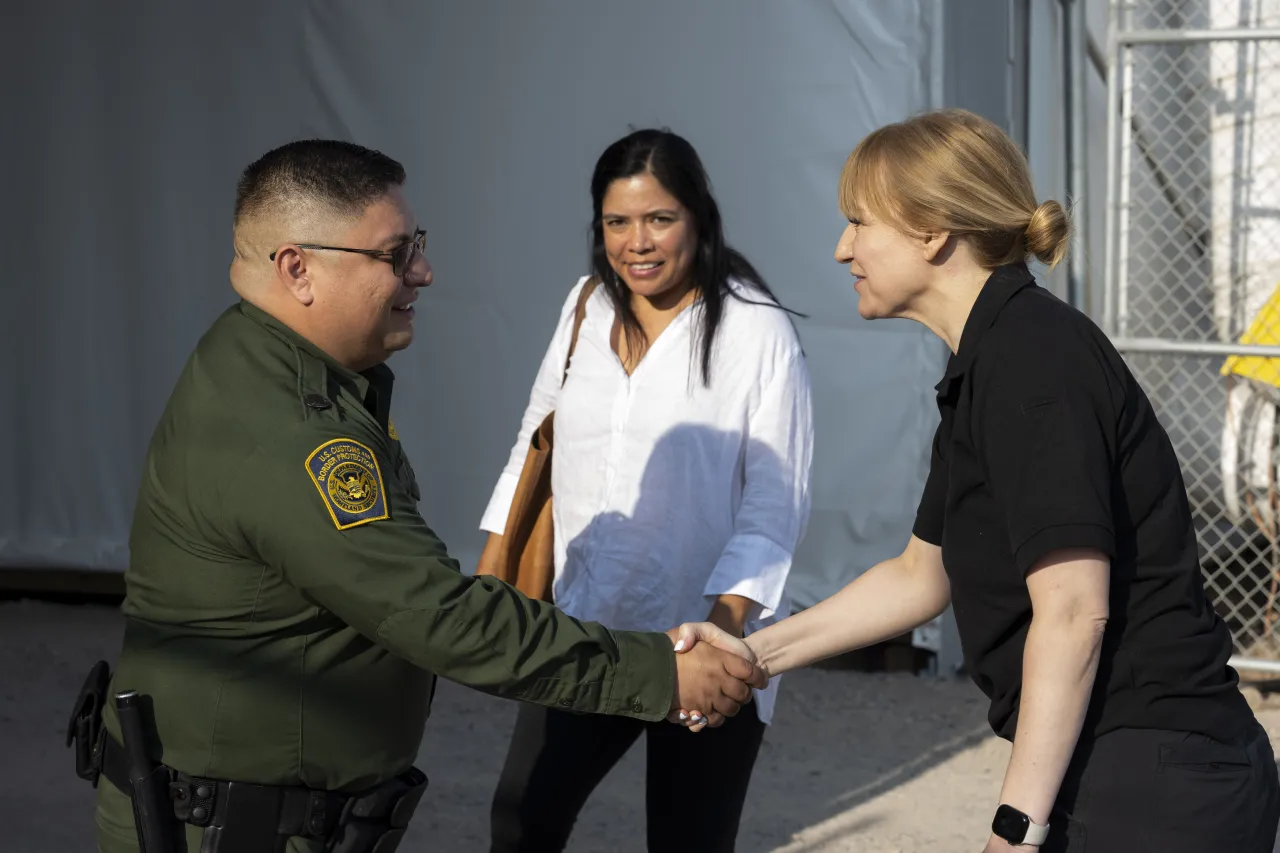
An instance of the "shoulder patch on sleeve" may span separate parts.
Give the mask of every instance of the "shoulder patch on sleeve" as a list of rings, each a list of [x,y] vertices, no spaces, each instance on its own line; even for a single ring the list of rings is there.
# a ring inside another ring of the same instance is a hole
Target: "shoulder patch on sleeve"
[[[318,490],[337,528],[343,530],[367,523],[389,518],[385,491],[379,465],[372,451],[364,445],[351,439],[332,439],[320,445],[307,457],[306,468]]]

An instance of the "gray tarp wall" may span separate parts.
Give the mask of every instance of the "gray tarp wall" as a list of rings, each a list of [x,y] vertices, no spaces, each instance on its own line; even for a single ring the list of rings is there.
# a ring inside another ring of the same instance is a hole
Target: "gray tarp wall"
[[[0,33],[6,104],[3,336],[9,409],[2,426],[9,487],[0,491],[0,566],[122,570],[134,495],[149,434],[190,349],[209,322],[234,298],[227,281],[232,193],[239,169],[274,144],[305,136],[337,136],[379,148],[406,163],[409,197],[426,231],[437,283],[421,299],[416,343],[391,361],[399,379],[393,415],[423,485],[422,513],[469,571],[483,541],[475,526],[512,441],[533,375],[565,293],[586,266],[589,172],[600,150],[632,126],[666,125],[689,138],[703,155],[725,216],[730,241],[754,260],[786,304],[810,316],[799,323],[814,380],[816,427],[812,520],[792,577],[795,602],[810,605],[905,543],[923,479],[943,349],[925,331],[904,321],[863,323],[846,272],[831,259],[843,223],[836,205],[836,176],[849,149],[870,129],[932,105],[1018,97],[987,90],[1010,74],[998,40],[1010,36],[983,17],[1007,15],[1009,0],[964,3],[951,44],[937,26],[940,1],[706,0],[373,3],[149,2],[120,6],[82,1],[17,4]],[[1053,26],[1057,0],[1023,2],[1042,29]]]

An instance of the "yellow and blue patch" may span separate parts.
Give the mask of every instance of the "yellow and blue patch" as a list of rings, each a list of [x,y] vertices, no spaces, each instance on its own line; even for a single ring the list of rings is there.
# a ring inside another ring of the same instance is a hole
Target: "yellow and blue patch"
[[[321,444],[306,459],[307,471],[315,484],[337,528],[343,530],[363,524],[389,518],[383,479],[375,456],[368,447],[351,439],[334,439]]]

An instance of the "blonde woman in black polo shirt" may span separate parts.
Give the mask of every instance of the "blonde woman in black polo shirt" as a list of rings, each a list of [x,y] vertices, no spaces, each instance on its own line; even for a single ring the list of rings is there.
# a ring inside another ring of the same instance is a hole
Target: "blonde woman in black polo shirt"
[[[850,223],[836,249],[836,260],[850,267],[862,317],[916,319],[940,337],[953,352],[936,393],[941,419],[911,539],[901,555],[877,565],[825,602],[738,641],[705,624],[682,628],[686,649],[700,639],[753,656],[773,675],[901,634],[953,606],[969,672],[990,701],[989,723],[1014,745],[986,850],[1086,850],[1123,851],[1271,853],[1280,816],[1280,787],[1269,741],[1238,690],[1227,629],[1206,598],[1186,493],[1172,445],[1124,361],[1093,322],[1037,285],[1024,262],[1031,255],[1053,266],[1067,251],[1069,223],[1057,201],[1036,202],[1025,156],[998,126],[966,112],[942,110],[878,129],[854,149],[841,176],[840,203]]]

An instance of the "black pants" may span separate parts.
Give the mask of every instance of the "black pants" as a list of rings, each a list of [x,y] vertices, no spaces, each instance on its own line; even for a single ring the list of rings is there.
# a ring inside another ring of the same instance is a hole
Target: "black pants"
[[[653,851],[687,850],[702,853],[732,853],[751,774],[766,727],[759,719],[751,703],[720,727],[693,733],[667,722],[649,723],[619,717],[575,714],[523,704],[492,805],[491,818],[492,853],[557,853],[565,847],[578,814],[592,791],[642,734],[646,734],[647,758],[646,800],[648,850]]]
[[[1126,728],[1103,735],[1090,743],[1082,744],[1069,769],[1051,819],[1051,831],[1041,853],[1130,853],[1149,850],[1164,853],[1272,853],[1280,815],[1280,783],[1272,750],[1262,727],[1250,716],[1238,737],[1225,744],[1195,733]]]

